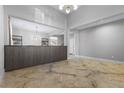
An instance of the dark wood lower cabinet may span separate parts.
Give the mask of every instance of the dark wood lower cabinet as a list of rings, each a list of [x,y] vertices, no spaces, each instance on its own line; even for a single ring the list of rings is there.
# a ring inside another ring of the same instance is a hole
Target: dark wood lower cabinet
[[[5,46],[4,51],[5,51],[4,55],[6,56],[4,56],[5,62],[5,71],[8,71],[22,68],[26,67],[30,67],[31,66],[43,64],[48,63],[64,60],[68,59],[67,58],[67,46]]]

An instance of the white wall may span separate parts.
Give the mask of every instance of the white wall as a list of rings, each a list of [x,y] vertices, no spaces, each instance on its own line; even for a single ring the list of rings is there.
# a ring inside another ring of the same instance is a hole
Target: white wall
[[[39,6],[33,5],[8,5],[4,6],[5,9],[4,13],[5,19],[4,17],[5,23],[5,44],[8,45],[9,43],[9,38],[8,23],[8,16],[13,16],[22,18],[27,19],[33,21],[34,21],[45,24],[49,25],[62,29],[66,29],[66,18],[65,14],[61,13],[53,8],[49,6],[37,5]]]
[[[79,55],[79,41],[80,43],[79,38],[79,31],[74,31],[74,53],[75,55]]]
[[[73,56],[74,52],[74,35],[75,34],[71,33],[69,35],[69,54],[72,54]]]
[[[78,10],[73,12],[68,15],[68,24],[70,28],[74,28],[84,24],[87,24],[95,21],[101,19],[111,16],[124,12],[124,6],[122,5],[84,5],[80,7],[79,8]]]
[[[4,71],[4,38],[3,25],[3,6],[0,5],[0,80],[2,78]]]
[[[74,31],[70,33],[69,38],[69,53],[73,54],[74,55],[79,55],[79,31]]]

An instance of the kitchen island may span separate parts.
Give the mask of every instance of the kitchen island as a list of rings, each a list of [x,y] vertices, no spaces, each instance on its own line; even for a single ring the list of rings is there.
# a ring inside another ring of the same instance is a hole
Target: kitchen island
[[[63,60],[66,60],[67,58],[67,46],[8,46],[10,45],[4,47],[5,54],[4,55],[5,65],[4,63],[5,68],[5,71],[8,71],[22,68],[38,65],[49,63],[56,62]]]

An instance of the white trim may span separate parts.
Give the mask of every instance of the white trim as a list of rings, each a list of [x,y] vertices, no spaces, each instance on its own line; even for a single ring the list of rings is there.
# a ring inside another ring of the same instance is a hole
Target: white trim
[[[0,5],[0,11],[1,15],[0,13],[1,17],[0,15],[0,22],[1,20],[0,25],[0,33],[3,37],[1,37],[0,44],[0,56],[1,54],[0,61],[0,82],[1,80],[4,76],[4,20],[3,21],[4,16],[3,5]]]
[[[100,61],[105,61],[115,63],[124,64],[124,62],[120,61],[118,61],[107,59],[100,58],[96,57],[92,57],[86,56],[75,55],[75,57],[85,58],[90,59],[94,59]]]

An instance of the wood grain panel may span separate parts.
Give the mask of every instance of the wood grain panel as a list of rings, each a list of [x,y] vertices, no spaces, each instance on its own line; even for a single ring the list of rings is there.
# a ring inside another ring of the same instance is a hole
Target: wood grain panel
[[[21,68],[28,67],[32,66],[37,65],[53,62],[56,62],[62,60],[66,60],[67,58],[67,47],[65,46],[5,46],[4,50],[5,52],[5,71],[8,71]]]

